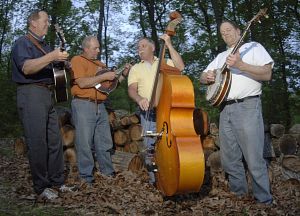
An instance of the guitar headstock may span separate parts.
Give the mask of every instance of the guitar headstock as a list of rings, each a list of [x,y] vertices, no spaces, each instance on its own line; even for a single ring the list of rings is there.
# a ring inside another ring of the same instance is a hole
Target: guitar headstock
[[[54,28],[55,26],[56,33],[60,40],[61,43],[60,47],[61,45],[61,49],[62,51],[65,50],[65,46],[66,42],[63,31],[61,29],[59,25],[58,24],[54,24]]]
[[[267,13],[266,13],[268,9],[266,8],[262,8],[264,9],[260,9],[260,11],[248,22],[251,23],[255,21],[260,23],[260,19],[263,17],[269,18],[268,17]]]

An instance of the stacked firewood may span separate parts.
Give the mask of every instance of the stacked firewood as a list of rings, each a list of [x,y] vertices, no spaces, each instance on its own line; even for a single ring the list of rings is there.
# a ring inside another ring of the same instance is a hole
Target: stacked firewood
[[[289,130],[286,130],[284,126],[280,124],[270,124],[270,134],[272,141],[272,145],[274,149],[274,153],[275,157],[279,158],[282,166],[282,173],[285,178],[288,179],[292,178],[300,180],[300,148],[299,150],[300,144],[300,124],[296,124],[292,126]]]
[[[293,178],[300,180],[300,124],[296,124],[287,131],[284,126],[280,124],[271,124],[269,125],[265,125],[265,137],[264,158],[271,161],[274,160],[279,160],[282,168],[282,173],[284,177],[288,179]],[[217,173],[222,171],[219,148],[218,128],[214,123],[210,123],[210,130],[208,135],[201,137],[204,152],[207,166],[211,174]]]
[[[134,172],[141,170],[143,167],[143,162],[142,157],[138,154],[140,151],[142,142],[141,131],[141,126],[139,123],[139,118],[134,114],[130,115],[124,114],[127,112],[119,112],[109,111],[109,120],[112,133],[112,137],[115,145],[115,150],[112,155],[112,159],[114,167],[116,171],[130,170]],[[76,169],[76,151],[74,143],[75,141],[75,128],[72,123],[72,119],[71,112],[68,108],[62,107],[58,107],[56,108],[59,118],[59,123],[63,141],[65,163],[70,167],[70,171]]]
[[[112,128],[113,139],[116,149],[117,150],[126,152],[137,153],[141,152],[143,148],[142,128],[141,124],[140,123],[139,117],[135,114],[124,115],[119,117],[113,112],[109,113],[110,124]]]

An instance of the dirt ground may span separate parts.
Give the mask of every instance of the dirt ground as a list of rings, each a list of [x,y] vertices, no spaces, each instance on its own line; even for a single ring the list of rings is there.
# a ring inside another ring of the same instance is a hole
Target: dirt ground
[[[138,173],[132,173],[128,171],[119,173],[115,178],[105,177],[96,172],[96,182],[94,186],[90,187],[84,184],[80,184],[75,174],[70,174],[67,178],[67,184],[75,184],[78,188],[77,192],[60,194],[60,198],[52,202],[37,202],[32,187],[31,177],[28,165],[28,159],[24,156],[15,156],[12,145],[0,145],[0,215],[173,215],[244,215],[300,215],[300,184],[298,180],[294,179],[284,179],[278,159],[274,159],[271,164],[270,169],[272,172],[272,191],[275,203],[271,205],[266,205],[257,203],[252,199],[251,195],[242,198],[238,198],[228,191],[228,184],[223,173],[218,173],[213,176],[209,176],[209,171],[206,172],[205,182],[198,193],[178,195],[171,197],[163,197],[161,193],[154,187],[148,184],[148,177],[145,171]]]

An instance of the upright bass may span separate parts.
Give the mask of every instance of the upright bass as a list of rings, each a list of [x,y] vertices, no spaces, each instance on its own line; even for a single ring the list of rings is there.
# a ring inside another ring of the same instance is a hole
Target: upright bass
[[[195,192],[199,191],[204,179],[205,163],[203,151],[199,135],[195,132],[193,120],[193,113],[195,108],[194,91],[191,80],[186,76],[181,74],[177,68],[169,66],[164,62],[165,44],[163,41],[159,56],[159,62],[150,103],[150,108],[154,106],[155,100],[158,100],[156,107],[157,138],[155,146],[154,158],[154,162],[157,168],[155,175],[157,187],[164,195],[169,196],[182,193]],[[165,32],[170,36],[175,35],[175,27],[181,22],[182,18],[180,14],[175,11],[170,14],[170,21]],[[159,79],[161,83],[161,87],[157,88]]]

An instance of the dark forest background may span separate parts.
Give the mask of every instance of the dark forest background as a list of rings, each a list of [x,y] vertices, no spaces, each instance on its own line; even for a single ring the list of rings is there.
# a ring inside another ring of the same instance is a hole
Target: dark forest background
[[[273,1],[269,0],[211,0],[207,1],[197,0],[127,0],[123,1],[113,0],[87,0],[83,1],[59,0],[40,1],[28,0],[0,0],[0,7],[0,137],[16,137],[22,135],[22,128],[19,121],[16,109],[16,86],[11,80],[11,48],[15,40],[21,35],[26,34],[26,18],[33,9],[45,9],[51,17],[51,24],[58,23],[64,32],[67,43],[67,49],[71,57],[81,52],[80,45],[83,38],[87,35],[97,35],[101,44],[101,54],[99,58],[109,66],[119,66],[137,57],[136,46],[137,39],[143,36],[151,37],[155,41],[158,51],[159,43],[158,36],[163,33],[169,20],[169,13],[174,10],[180,11],[184,19],[177,29],[177,35],[173,37],[172,41],[177,50],[182,54],[186,66],[184,74],[188,75],[193,82],[196,96],[196,106],[208,111],[211,122],[218,122],[218,109],[209,106],[205,99],[205,86],[200,85],[199,80],[200,73],[215,56],[226,48],[218,32],[218,27],[224,18],[234,21],[243,29],[256,13],[263,7],[268,7],[268,18],[262,19],[260,23],[253,24],[245,41],[257,41],[265,47],[275,61],[272,80],[263,84],[263,108],[265,123],[281,123],[287,127],[300,122],[300,9],[298,0]],[[126,82],[125,82],[109,96],[110,106],[115,109],[124,109],[134,113],[136,108],[134,103],[128,98]],[[46,40],[53,48],[58,46],[59,42],[55,34],[54,25],[51,25]],[[69,107],[70,101],[57,105]]]

